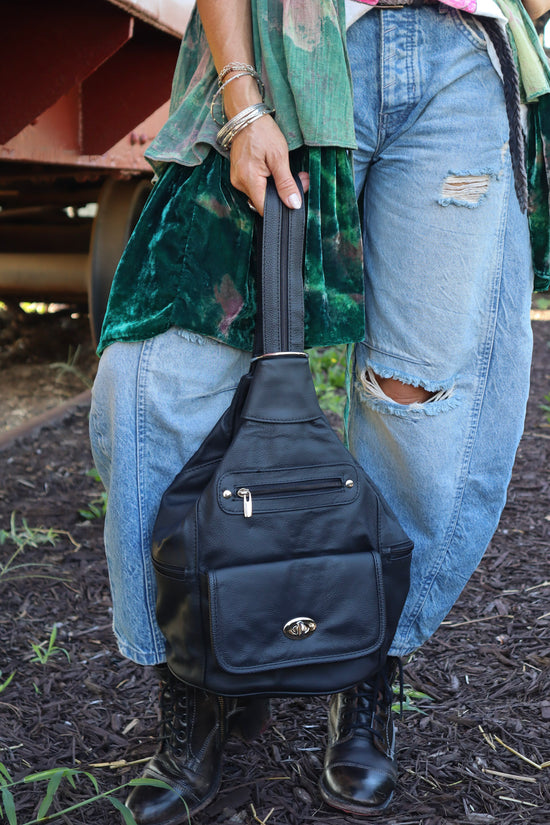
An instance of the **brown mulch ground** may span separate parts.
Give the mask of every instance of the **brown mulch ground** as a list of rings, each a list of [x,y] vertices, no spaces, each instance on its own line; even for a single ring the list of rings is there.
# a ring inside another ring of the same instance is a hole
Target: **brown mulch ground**
[[[540,406],[550,389],[549,321],[534,321],[536,343],[532,390],[526,430],[519,452],[506,510],[490,549],[447,621],[405,668],[405,683],[432,697],[413,701],[420,711],[407,711],[399,725],[400,788],[390,809],[375,820],[393,825],[442,825],[446,823],[477,823],[550,825],[550,679],[550,573],[547,557],[550,528],[550,427]],[[119,657],[110,629],[110,601],[99,519],[85,520],[78,512],[101,493],[98,484],[86,473],[93,466],[87,442],[87,410],[82,408],[64,421],[0,453],[0,530],[9,531],[12,512],[20,534],[25,520],[29,528],[51,528],[58,532],[53,544],[25,545],[8,570],[0,567],[0,760],[15,778],[59,765],[91,770],[104,791],[140,774],[139,763],[155,750],[156,686],[153,674]],[[325,737],[325,699],[307,700],[275,700],[273,725],[251,748],[229,743],[221,792],[209,809],[193,821],[198,825],[230,825],[318,823],[336,825],[358,821],[323,806],[317,790]],[[72,825],[113,825],[120,816],[104,801],[54,820]],[[45,783],[14,788],[19,825],[33,820]],[[91,783],[82,777],[74,790],[65,782],[54,799],[54,810],[93,795]],[[34,662],[32,645],[46,642],[55,624],[57,649],[45,664]],[[0,563],[5,566],[15,547],[8,539],[0,547]]]
[[[20,310],[0,311],[0,374],[2,391],[0,397],[0,434],[23,424],[32,416],[44,414],[75,394],[90,386],[96,371],[97,360],[90,338],[88,315],[78,312],[78,308],[49,305],[51,312],[44,315],[37,313],[26,313]]]

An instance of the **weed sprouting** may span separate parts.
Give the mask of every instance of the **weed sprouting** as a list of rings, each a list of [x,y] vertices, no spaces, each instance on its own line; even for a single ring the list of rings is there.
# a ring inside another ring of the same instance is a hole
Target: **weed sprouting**
[[[23,516],[19,527],[16,522],[16,512],[12,511],[10,518],[10,526],[9,530],[0,529],[0,545],[9,544],[15,545],[15,549],[5,562],[0,561],[0,585],[27,577],[51,579],[57,581],[64,581],[61,577],[51,575],[40,571],[51,569],[53,565],[44,561],[37,562],[19,561],[20,554],[27,549],[35,549],[44,544],[48,544],[55,547],[61,536],[65,536],[77,550],[80,546],[67,530],[57,530],[53,528],[30,527]]]
[[[98,496],[93,499],[88,503],[87,507],[83,508],[78,511],[80,516],[86,519],[91,520],[104,517],[106,512],[107,504],[107,492],[103,489]],[[86,475],[90,477],[100,484],[102,484],[99,474],[95,467],[87,471]]]
[[[7,689],[7,688],[13,679],[16,671],[14,671],[1,683],[0,684],[0,693]],[[0,669],[0,679],[2,676],[2,672]]]
[[[16,527],[16,513],[13,511],[10,518],[10,528],[8,531],[0,529],[0,544],[4,544],[8,540],[12,541],[18,549],[22,549],[26,546],[37,547],[39,544],[50,543],[53,547],[59,534],[51,528],[47,529],[41,528],[30,528],[25,518],[21,518],[21,527]]]
[[[415,705],[413,700],[420,700],[433,701],[429,695],[413,688],[409,685],[404,685],[403,691],[404,695],[404,700],[401,707],[401,702],[397,702],[392,705],[392,709],[394,713],[403,712],[415,712],[423,715],[427,715],[425,711]]]
[[[42,562],[22,562],[16,561],[25,548],[36,548],[42,544],[49,544],[54,547],[58,538],[58,534],[54,529],[31,528],[25,519],[21,518],[21,526],[17,526],[15,511],[11,513],[9,530],[0,530],[0,546],[8,542],[15,545],[15,550],[4,563],[0,562],[0,583],[22,578],[23,574],[44,577],[45,573],[29,572],[28,568],[46,568],[52,566]]]
[[[38,662],[43,665],[47,664],[50,658],[51,658],[60,652],[64,654],[70,663],[70,656],[66,649],[56,646],[55,643],[57,636],[57,625],[53,625],[49,638],[43,642],[37,643],[30,643],[35,655],[29,660],[32,662]]]
[[[74,351],[70,346],[66,362],[55,362],[50,364],[48,368],[58,370],[60,376],[70,374],[76,377],[89,389],[92,388],[93,380],[84,373],[77,365],[80,355],[80,345],[78,345]]]

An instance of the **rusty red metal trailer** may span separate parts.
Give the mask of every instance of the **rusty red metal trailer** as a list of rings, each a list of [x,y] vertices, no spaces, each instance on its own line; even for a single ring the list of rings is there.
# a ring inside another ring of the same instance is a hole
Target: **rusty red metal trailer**
[[[182,35],[190,13],[192,0],[13,0],[2,5],[3,50],[0,59],[0,301],[30,300],[88,303],[96,336],[116,264],[150,189],[151,169],[142,155],[167,117],[171,82]]]

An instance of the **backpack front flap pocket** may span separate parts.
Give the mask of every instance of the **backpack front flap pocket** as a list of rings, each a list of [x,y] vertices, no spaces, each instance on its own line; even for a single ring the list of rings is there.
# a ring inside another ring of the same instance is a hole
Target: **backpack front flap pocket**
[[[363,657],[377,650],[385,638],[385,610],[380,557],[373,551],[240,566],[213,571],[208,573],[211,629],[214,653],[219,666],[228,673],[241,674]]]

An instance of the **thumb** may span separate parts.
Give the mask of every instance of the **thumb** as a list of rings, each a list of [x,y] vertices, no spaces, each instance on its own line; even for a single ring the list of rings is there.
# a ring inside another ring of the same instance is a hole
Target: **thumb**
[[[272,169],[272,174],[279,197],[288,208],[293,209],[299,209],[302,204],[302,196],[294,178],[291,173],[289,168],[286,164],[282,169]]]

